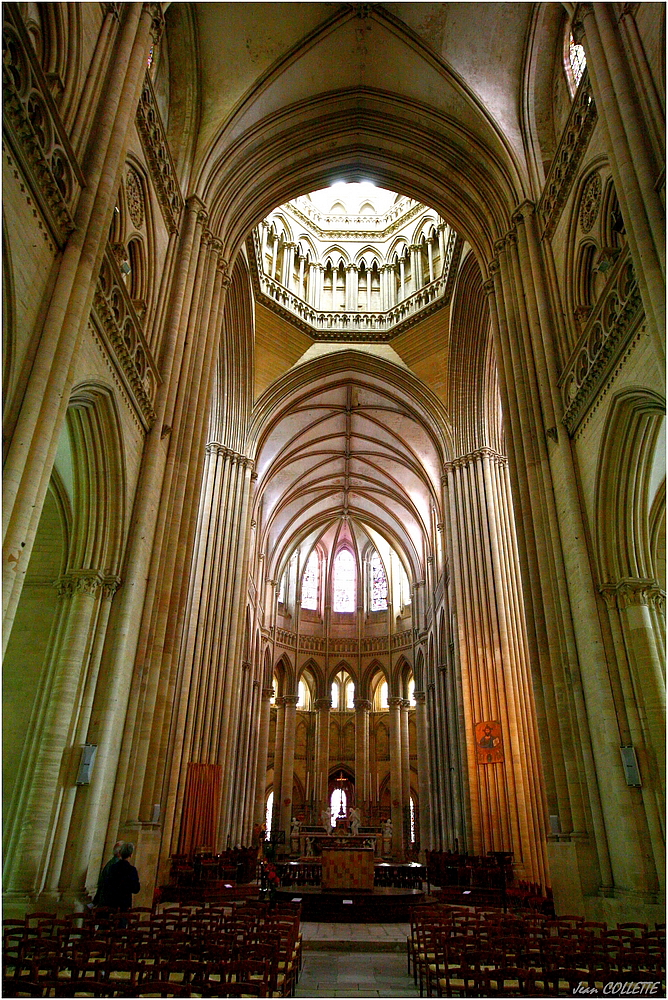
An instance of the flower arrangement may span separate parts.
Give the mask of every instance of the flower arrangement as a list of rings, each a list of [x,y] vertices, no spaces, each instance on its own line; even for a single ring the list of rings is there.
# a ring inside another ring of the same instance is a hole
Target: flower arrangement
[[[280,878],[276,869],[271,863],[265,863],[263,866],[264,876],[271,890],[280,887]]]

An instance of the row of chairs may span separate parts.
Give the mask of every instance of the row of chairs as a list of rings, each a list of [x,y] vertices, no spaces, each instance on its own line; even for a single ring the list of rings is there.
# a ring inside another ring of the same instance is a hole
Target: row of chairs
[[[661,981],[665,978],[665,924],[650,930],[646,924],[621,924],[610,930],[605,923],[589,921],[577,916],[567,916],[551,919],[541,914],[507,914],[502,911],[443,905],[414,907],[407,944],[408,969],[420,989],[420,995],[436,996],[571,996],[573,983],[599,989],[599,984],[631,977]]]
[[[5,995],[70,996],[81,990],[104,988],[122,995],[141,995],[149,983],[160,982],[162,989],[191,990],[193,995],[292,997],[301,965],[300,908],[289,903],[273,907],[259,903],[228,907],[210,905],[167,907],[159,913],[143,909],[122,913],[98,910],[59,918],[52,914],[30,914],[22,921],[4,921],[4,959]],[[41,993],[24,992],[41,988]],[[115,995],[98,991],[95,995]]]

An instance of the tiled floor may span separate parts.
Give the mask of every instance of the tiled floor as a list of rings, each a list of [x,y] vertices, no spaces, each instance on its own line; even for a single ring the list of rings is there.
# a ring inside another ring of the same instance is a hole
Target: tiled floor
[[[303,923],[302,928],[304,947],[304,964],[296,992],[297,998],[363,997],[386,998],[419,996],[411,977],[407,975],[406,958],[406,937],[409,931],[408,924],[377,924]]]

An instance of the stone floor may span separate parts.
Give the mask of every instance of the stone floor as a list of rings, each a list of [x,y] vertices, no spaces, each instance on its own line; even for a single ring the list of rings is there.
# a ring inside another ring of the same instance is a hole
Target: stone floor
[[[389,998],[418,996],[412,977],[407,975],[406,960],[406,938],[409,932],[409,924],[366,924],[312,923],[304,922],[302,926],[304,949],[303,969],[296,991],[297,998],[360,997]]]

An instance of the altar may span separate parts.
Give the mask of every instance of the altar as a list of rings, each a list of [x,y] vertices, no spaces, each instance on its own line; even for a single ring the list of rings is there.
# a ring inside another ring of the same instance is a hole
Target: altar
[[[363,844],[349,843],[343,844],[338,838],[328,844],[322,844],[322,890],[373,890],[374,882],[374,848]],[[349,838],[353,840],[363,840],[363,838]]]

